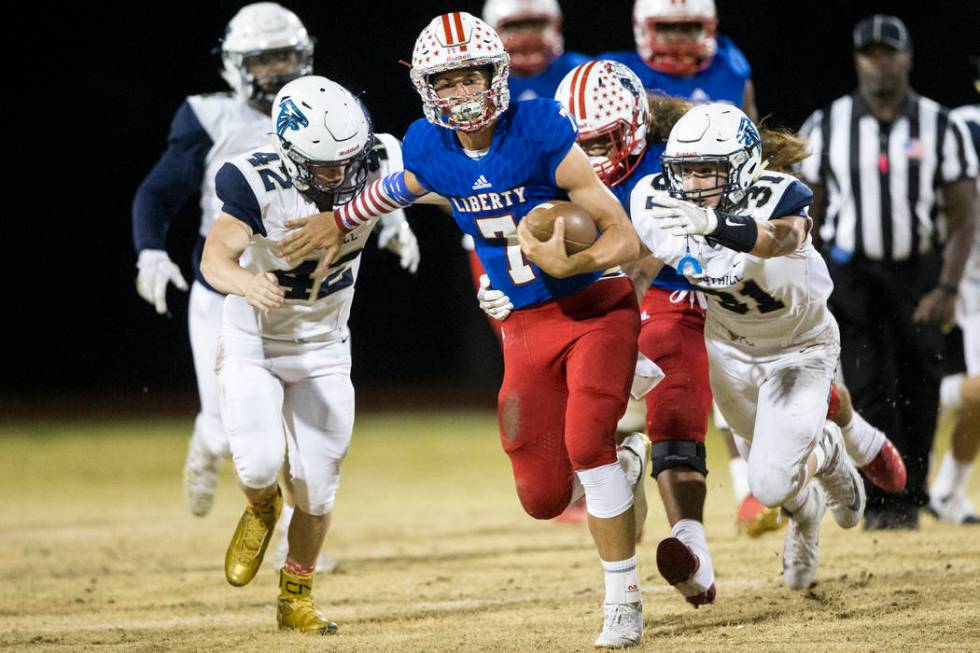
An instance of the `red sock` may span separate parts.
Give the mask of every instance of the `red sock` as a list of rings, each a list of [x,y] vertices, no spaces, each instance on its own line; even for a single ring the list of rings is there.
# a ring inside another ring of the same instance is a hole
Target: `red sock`
[[[309,575],[315,571],[315,565],[306,566],[302,565],[290,558],[286,559],[283,569],[291,574],[300,576],[305,575]]]
[[[828,403],[827,418],[832,419],[838,415],[841,409],[841,399],[837,388],[836,383],[832,383]]]

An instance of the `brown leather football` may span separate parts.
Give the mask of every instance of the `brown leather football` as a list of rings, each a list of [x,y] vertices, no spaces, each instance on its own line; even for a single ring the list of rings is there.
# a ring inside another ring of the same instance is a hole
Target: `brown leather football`
[[[527,224],[533,235],[540,240],[547,240],[552,237],[554,220],[560,216],[564,218],[565,224],[565,236],[566,250],[569,255],[582,251],[592,245],[598,236],[598,231],[593,217],[581,207],[572,202],[556,200],[539,204],[526,215],[523,222]]]

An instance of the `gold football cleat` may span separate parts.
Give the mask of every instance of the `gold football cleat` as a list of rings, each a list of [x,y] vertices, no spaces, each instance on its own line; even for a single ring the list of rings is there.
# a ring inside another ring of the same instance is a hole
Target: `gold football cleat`
[[[261,564],[283,504],[282,491],[277,489],[275,499],[267,505],[262,507],[247,506],[239,522],[226,552],[225,571],[227,581],[234,586],[244,586],[254,578]]]
[[[329,635],[337,632],[337,624],[325,618],[317,609],[312,598],[313,573],[305,575],[295,575],[283,569],[280,572],[280,591],[277,610],[277,619],[280,630],[293,630],[306,634],[317,635]]]
[[[750,494],[743,500],[736,514],[736,524],[739,532],[744,533],[751,537],[758,537],[767,532],[779,530],[785,525],[785,520],[780,519],[779,509],[767,507]]]

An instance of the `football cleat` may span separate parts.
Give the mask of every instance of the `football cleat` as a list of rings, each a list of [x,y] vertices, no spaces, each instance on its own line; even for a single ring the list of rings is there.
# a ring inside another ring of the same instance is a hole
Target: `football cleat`
[[[643,633],[642,602],[614,604],[604,604],[604,618],[602,631],[594,643],[595,648],[624,648],[638,645],[642,640]]]
[[[835,521],[842,528],[852,528],[860,523],[865,509],[866,497],[863,480],[847,454],[842,435],[838,426],[829,420],[824,424],[823,435],[818,445],[825,451],[826,460],[821,471],[813,476],[825,492],[827,505],[831,510]]]
[[[826,501],[821,490],[817,487],[811,487],[811,493],[818,502],[815,516],[811,519],[802,522],[795,520],[788,512],[784,514],[790,518],[784,542],[782,558],[784,583],[791,589],[797,590],[806,589],[810,586],[816,573],[819,557],[819,538],[820,524],[826,509]]]
[[[670,537],[661,541],[658,546],[656,558],[658,569],[663,577],[683,595],[686,601],[697,608],[702,605],[714,603],[716,595],[716,588],[713,582],[706,588],[698,584],[694,578],[700,567],[700,560],[687,545],[677,538]]]
[[[971,525],[980,524],[980,519],[977,515],[969,498],[959,492],[940,497],[931,495],[928,510],[935,518],[958,524],[967,524]]]
[[[234,586],[244,586],[252,580],[260,567],[282,508],[283,500],[281,490],[277,489],[275,498],[266,505],[259,507],[247,505],[228,547],[225,560],[225,572],[227,581]]]
[[[907,475],[906,468],[901,455],[890,440],[886,437],[883,446],[874,459],[860,469],[874,485],[886,492],[893,493],[901,492],[906,487]]]
[[[195,516],[202,517],[208,514],[213,506],[214,498],[218,482],[218,473],[221,461],[220,456],[213,455],[206,447],[202,436],[195,429],[190,439],[183,474],[183,488],[185,503],[189,511]]]
[[[316,607],[312,598],[313,573],[303,575],[293,574],[282,568],[279,581],[280,591],[277,607],[277,619],[279,630],[292,630],[311,635],[329,635],[337,632],[337,624],[325,618]]]
[[[648,437],[643,433],[637,432],[626,437],[617,448],[617,457],[633,489],[634,501],[633,509],[634,513],[636,543],[640,542],[642,538],[648,507],[645,491],[645,478],[650,456],[651,443]]]
[[[748,494],[739,506],[736,515],[736,525],[739,533],[744,533],[753,538],[758,537],[767,532],[780,529],[784,524],[780,517],[778,508],[768,508],[752,495]]]

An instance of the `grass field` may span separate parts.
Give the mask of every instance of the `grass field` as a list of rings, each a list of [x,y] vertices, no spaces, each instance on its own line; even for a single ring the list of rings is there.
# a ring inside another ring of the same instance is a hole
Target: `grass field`
[[[588,651],[601,623],[601,571],[585,528],[534,521],[522,513],[512,488],[510,468],[497,440],[495,416],[488,413],[444,413],[421,416],[398,414],[359,417],[326,550],[343,562],[340,573],[318,576],[315,591],[323,611],[340,624],[339,635],[324,639],[277,633],[275,622],[276,574],[269,563],[246,588],[233,588],[223,580],[223,554],[243,504],[226,465],[215,510],[203,520],[184,511],[179,480],[190,421],[55,423],[0,428],[0,634],[1,650],[222,651]],[[828,516],[823,524],[821,562],[815,587],[797,594],[781,585],[782,532],[752,540],[736,535],[723,445],[712,438],[706,523],[718,578],[718,603],[695,611],[658,577],[654,560],[655,545],[668,531],[654,483],[647,481],[652,507],[639,555],[644,586],[646,636],[642,651],[980,651],[980,529],[939,524],[925,515],[917,533],[840,531]],[[980,481],[974,475],[971,497],[980,504]]]

